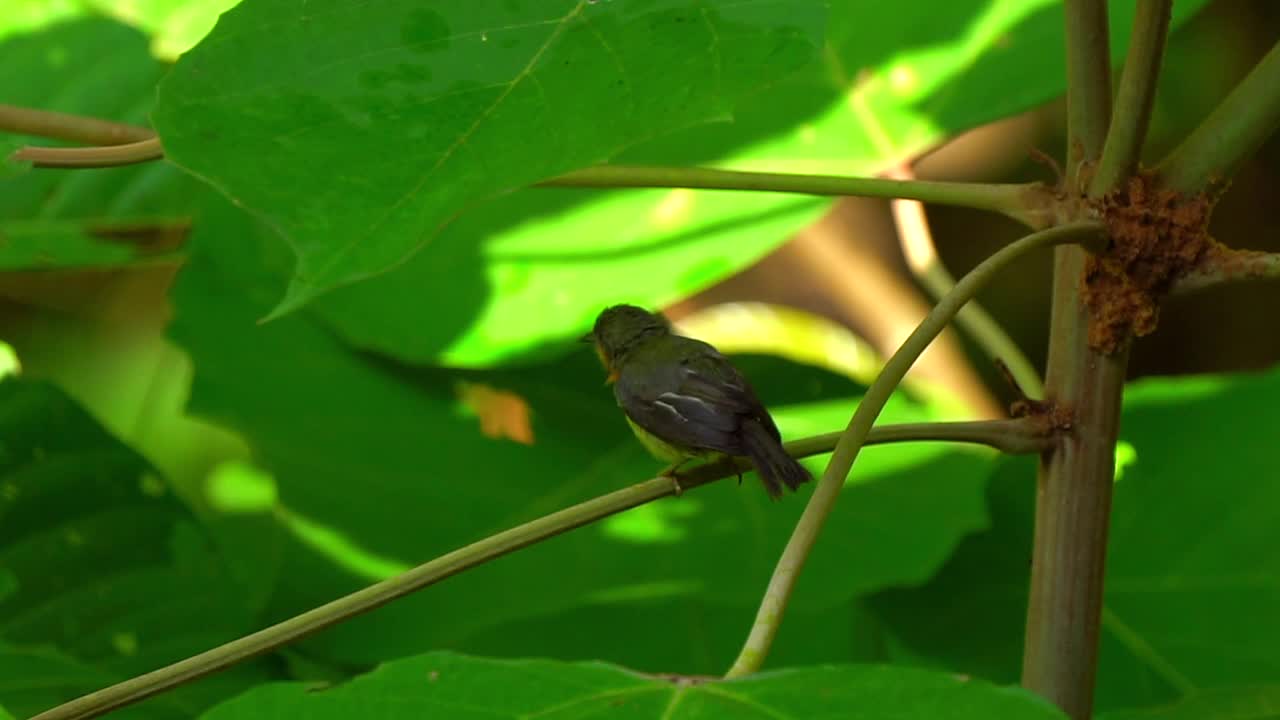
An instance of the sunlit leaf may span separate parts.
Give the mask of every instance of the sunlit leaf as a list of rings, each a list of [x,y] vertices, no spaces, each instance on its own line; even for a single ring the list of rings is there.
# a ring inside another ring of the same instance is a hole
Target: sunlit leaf
[[[540,355],[587,330],[600,308],[620,301],[657,308],[695,293],[755,262],[826,211],[828,200],[789,195],[681,190],[598,191],[541,189],[515,192],[464,214],[398,268],[383,276],[338,290],[318,303],[325,316],[351,342],[412,361],[474,366]],[[959,131],[1025,110],[1064,91],[1062,11],[1056,0],[953,0],[927,3],[842,2],[830,4],[825,53],[810,67],[737,105],[731,123],[689,129],[639,145],[613,160],[617,163],[719,166],[733,169],[871,175],[934,146]],[[1111,3],[1117,58],[1122,54],[1133,4]],[[1177,2],[1175,22],[1182,22],[1204,2]]]
[[[727,116],[741,97],[798,68],[815,55],[824,9],[819,1],[720,2],[543,0],[539,2],[385,3],[372,7],[333,1],[264,0],[229,10],[209,38],[183,56],[161,87],[155,119],[169,158],[214,184],[284,234],[297,256],[297,267],[279,312],[296,309],[328,289],[388,270],[403,261],[465,207],[564,171],[605,161],[630,144],[671,130]]]

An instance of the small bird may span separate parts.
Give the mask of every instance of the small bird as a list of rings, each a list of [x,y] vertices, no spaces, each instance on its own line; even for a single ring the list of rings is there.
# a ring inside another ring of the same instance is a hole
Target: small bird
[[[615,397],[635,435],[654,456],[675,464],[669,472],[691,458],[750,457],[771,499],[780,498],[783,485],[794,490],[812,476],[783,449],[777,426],[745,378],[721,353],[705,342],[673,334],[665,318],[632,305],[618,305],[602,310],[586,340],[592,340],[613,386]]]

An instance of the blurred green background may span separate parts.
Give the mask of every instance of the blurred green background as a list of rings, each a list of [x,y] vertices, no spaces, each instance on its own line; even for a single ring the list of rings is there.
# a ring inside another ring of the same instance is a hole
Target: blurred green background
[[[480,3],[439,27],[392,2],[441,60],[414,60],[373,13],[365,26],[339,3],[303,23],[284,0],[246,3],[193,51],[228,2],[18,2],[0,8],[0,102],[158,126],[173,162],[110,170],[56,171],[7,166],[0,181],[0,505],[0,704],[20,717],[279,620],[512,525],[649,477],[660,467],[630,437],[590,352],[574,341],[604,304],[628,300],[664,309],[682,329],[731,351],[791,438],[842,428],[878,366],[923,315],[929,301],[907,268],[889,203],[720,192],[515,189],[507,173],[565,171],[565,143],[581,142],[585,159],[854,174],[912,171],[920,178],[1010,182],[1053,178],[1030,149],[1058,155],[1064,144],[1060,7],[1047,1],[834,4],[829,13],[741,11],[709,25],[732,53],[685,56],[709,41],[698,29],[667,55],[646,44],[682,17],[680,3],[600,2],[595,22],[567,34],[545,79],[558,116],[476,116],[462,103],[431,117],[448,134],[492,127],[493,151],[476,150],[437,183],[419,183],[422,166],[455,157],[413,123],[416,93],[484,92],[485,82],[448,63],[490,46],[519,61],[539,26],[532,15],[499,34],[459,27],[501,27],[502,12],[541,12],[548,5]],[[1106,712],[1194,699],[1215,688],[1274,683],[1280,672],[1276,544],[1275,371],[1280,343],[1273,326],[1280,284],[1257,282],[1172,299],[1156,333],[1135,345],[1122,437],[1098,704]],[[266,680],[339,681],[393,658],[445,649],[504,658],[604,659],[648,672],[721,673],[731,660],[808,491],[771,505],[750,478],[645,506],[477,569],[263,659],[123,712],[122,717],[187,717]],[[868,662],[946,669],[1008,684],[1017,681],[1029,547],[1034,464],[974,449],[919,445],[864,452],[805,572],[769,665]],[[1179,3],[1145,159],[1155,162],[1211,109],[1280,35],[1280,6],[1268,0]],[[961,332],[942,337],[882,415],[883,423],[998,416],[1013,395],[980,348]],[[1280,251],[1271,215],[1280,168],[1280,140],[1272,138],[1236,178],[1214,217],[1213,234],[1232,247]],[[381,208],[390,230],[369,235],[390,272],[332,288],[290,315],[261,324],[295,280],[295,257],[324,259]],[[1027,257],[979,297],[1038,367],[1047,344],[1049,257]],[[940,258],[957,277],[1023,230],[986,213],[931,207],[926,212]],[[402,204],[413,218],[458,215],[439,230],[395,225]],[[1117,58],[1133,8],[1113,2]],[[645,36],[616,18],[628,11],[646,19]],[[629,107],[647,83],[671,90]],[[614,62],[636,96],[612,90]],[[4,135],[5,148],[49,141]],[[739,78],[721,84],[713,65]]]

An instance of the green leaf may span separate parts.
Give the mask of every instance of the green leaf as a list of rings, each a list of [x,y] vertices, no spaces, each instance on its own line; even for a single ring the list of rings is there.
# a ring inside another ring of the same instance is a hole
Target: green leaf
[[[13,648],[0,644],[0,699],[20,717],[29,717],[76,697],[84,695],[125,678],[76,660],[64,654],[48,648]],[[117,716],[125,720],[178,720],[191,717],[197,708],[176,703],[173,698],[160,697],[113,713],[113,718]],[[7,717],[0,709],[0,718]]]
[[[148,257],[148,253],[140,252],[139,248],[123,242],[114,242],[91,235],[81,222],[49,221],[19,222],[0,225],[0,271],[109,266],[118,266]]]
[[[628,430],[587,347],[555,363],[502,372],[477,373],[415,368],[348,347],[306,310],[263,326],[254,322],[273,299],[283,254],[245,214],[228,205],[207,214],[193,237],[192,258],[176,284],[174,338],[191,353],[196,367],[191,410],[244,433],[278,490],[276,514],[295,536],[272,607],[276,617],[297,612],[499,530],[652,476],[662,465],[647,456]],[[506,624],[545,619],[521,651],[554,654],[560,636],[583,636],[567,610],[592,607],[601,619],[645,607],[645,646],[598,645],[597,653],[618,653],[609,659],[684,662],[693,670],[715,670],[727,663],[809,490],[771,504],[751,476],[741,489],[731,481],[637,509],[465,574],[314,638],[308,648],[346,661],[369,662],[445,644],[456,647]],[[793,606],[814,613],[842,605],[856,594],[929,577],[963,535],[984,525],[981,490],[988,454],[899,446],[869,450],[808,569],[826,582],[803,582]],[[840,375],[768,358],[739,357],[787,436],[844,427],[862,389]],[[477,385],[512,394],[525,404],[533,445],[486,434],[466,391]],[[738,631],[708,640],[696,634],[672,637],[662,607],[705,607],[735,623]],[[931,418],[928,407],[898,396],[885,421]],[[509,602],[512,587],[520,587],[520,602]]]
[[[189,514],[142,458],[113,438],[58,389],[43,383],[10,378],[0,381],[0,579],[0,639],[14,646],[49,647],[92,669],[93,676],[121,680],[238,636],[252,625],[252,619]],[[211,683],[190,686],[165,697],[162,704],[187,715],[265,676],[261,666],[250,665]],[[0,686],[0,700],[15,708],[24,707]]]
[[[0,174],[0,270],[12,270],[121,265],[173,249],[181,239],[185,213],[189,211],[201,185],[162,161],[129,167],[88,170],[46,170]],[[157,82],[165,68],[149,56],[145,37],[130,28],[103,19],[73,19],[46,27],[39,32],[0,39],[0,85],[6,88],[5,103],[145,125]],[[5,142],[42,145],[61,144],[47,139],[5,135]]]
[[[170,159],[214,184],[280,231],[296,252],[298,265],[278,314],[296,309],[327,289],[388,270],[404,260],[466,206],[571,169],[602,162],[635,142],[681,127],[727,117],[739,99],[803,65],[815,52],[824,9],[818,1],[724,2],[543,0],[539,2],[385,3],[373,8],[336,1],[263,0],[227,11],[211,35],[181,58],[161,87],[154,117]]]
[[[1280,531],[1270,511],[1279,501],[1272,420],[1280,400],[1280,371],[1269,374],[1140,381],[1127,390],[1121,435],[1131,457],[1115,489],[1108,563],[1097,703],[1101,710],[1169,702],[1204,688],[1269,682],[1280,674],[1280,659],[1273,650],[1280,641],[1280,618],[1272,611],[1280,602],[1280,557],[1257,549],[1280,546]],[[892,631],[895,657],[976,673],[1000,683],[1018,676],[1030,556],[1035,472],[1030,462],[1006,463],[988,488],[992,529],[966,541],[938,577],[920,589],[882,592],[871,603]]]
[[[48,24],[73,17],[83,11],[75,4],[50,0],[14,0],[6,4],[5,12],[0,15],[0,40],[11,35],[34,31]]]
[[[621,301],[658,308],[688,296],[753,264],[828,209],[829,200],[790,195],[682,190],[594,191],[532,188],[507,195],[461,215],[400,266],[381,276],[340,289],[318,301],[322,313],[349,342],[410,361],[474,367],[546,355],[549,347],[584,333],[601,307]],[[618,164],[711,165],[732,169],[870,175],[925,151],[960,131],[1019,112],[1064,92],[1062,10],[1055,0],[954,0],[928,3],[833,2],[827,26],[827,52],[802,71],[738,103],[731,123],[691,128],[638,145],[614,159]],[[1112,3],[1117,58],[1121,57],[1133,11],[1132,3]],[[1177,2],[1175,22],[1181,22],[1204,2]]]
[[[1049,720],[1066,717],[1043,701],[1020,689],[996,687],[966,678],[900,668],[869,666],[830,666],[776,671],[734,681],[675,681],[648,677],[616,666],[599,663],[564,663],[541,660],[491,660],[438,652],[388,663],[375,671],[343,685],[318,691],[305,684],[278,684],[255,689],[206,713],[203,720],[247,720],[284,717],[307,719],[359,717],[368,719],[441,716],[456,720],[539,717],[549,720],[604,718],[618,719],[771,718],[776,720],[825,717],[848,717],[855,707],[857,717],[872,720],[945,717],[951,720]]]
[[[1110,712],[1099,716],[1100,720],[1280,720],[1280,686],[1268,685],[1255,687],[1214,689],[1196,693],[1179,702],[1165,706],[1137,710]]]

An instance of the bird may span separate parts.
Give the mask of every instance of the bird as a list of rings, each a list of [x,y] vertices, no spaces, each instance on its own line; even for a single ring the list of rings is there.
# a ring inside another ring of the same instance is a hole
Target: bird
[[[776,424],[742,373],[709,343],[675,334],[666,318],[631,304],[609,306],[599,313],[592,330],[582,339],[593,342],[617,401],[635,435],[650,453],[659,459],[675,464],[665,472],[674,478],[677,467],[694,458],[748,457],[754,466],[770,499],[777,500],[785,487],[794,490],[811,479],[809,472],[784,450]]]

